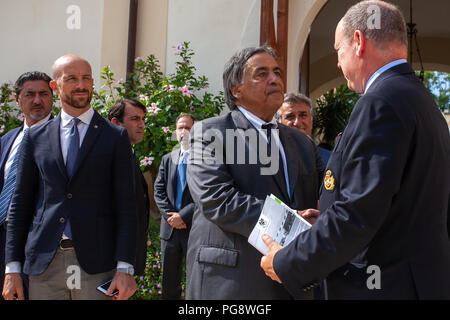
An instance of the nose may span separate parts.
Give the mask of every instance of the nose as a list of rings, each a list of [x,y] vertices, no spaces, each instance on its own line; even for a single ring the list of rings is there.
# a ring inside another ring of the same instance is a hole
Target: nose
[[[40,95],[39,94],[35,94],[33,100],[33,104],[42,104],[42,99]]]

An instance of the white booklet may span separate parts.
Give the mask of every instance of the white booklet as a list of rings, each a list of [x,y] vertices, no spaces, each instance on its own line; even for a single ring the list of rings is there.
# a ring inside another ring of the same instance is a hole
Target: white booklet
[[[248,242],[265,255],[268,253],[268,248],[261,238],[263,234],[268,234],[274,241],[283,246],[287,245],[293,240],[302,232],[312,227],[310,226],[312,225],[299,215],[296,210],[290,208],[272,194],[267,196],[260,216],[248,239]]]

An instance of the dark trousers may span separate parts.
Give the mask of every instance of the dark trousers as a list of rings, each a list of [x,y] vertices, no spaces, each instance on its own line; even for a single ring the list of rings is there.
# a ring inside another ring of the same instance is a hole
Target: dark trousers
[[[180,300],[182,291],[181,284],[183,273],[183,260],[186,257],[189,232],[185,230],[174,229],[169,240],[165,240],[161,239],[161,245],[162,265],[163,269],[162,274],[162,298],[165,300]]]
[[[6,240],[7,228],[7,224],[6,222],[0,226],[0,300],[3,300],[3,295],[2,297],[1,293],[3,289],[5,274],[5,256]],[[21,274],[23,281],[24,295],[25,299],[28,299],[28,277],[26,274],[22,273]]]

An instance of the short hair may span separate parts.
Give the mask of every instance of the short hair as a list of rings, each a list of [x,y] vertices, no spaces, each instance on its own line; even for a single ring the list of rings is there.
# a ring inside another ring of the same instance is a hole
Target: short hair
[[[367,1],[362,1],[350,7],[342,19],[342,26],[345,39],[349,40],[353,37],[355,30],[360,30],[364,36],[375,44],[383,48],[390,43],[397,42],[406,46],[408,45],[406,23],[403,15],[399,8],[396,5],[382,1],[376,0],[365,0]],[[379,18],[380,23],[379,27],[371,25],[369,22],[373,20],[374,13],[371,7],[378,7],[380,15]]]
[[[283,103],[292,104],[298,104],[303,103],[308,105],[311,115],[312,113],[312,101],[305,95],[301,93],[286,93],[284,96],[284,98]]]
[[[236,108],[235,102],[235,98],[231,92],[231,88],[238,84],[240,84],[243,82],[243,78],[245,71],[245,65],[248,60],[253,56],[260,53],[266,53],[270,55],[276,59],[276,55],[274,51],[271,47],[267,46],[262,46],[260,47],[250,47],[242,49],[233,55],[228,61],[225,65],[223,75],[223,84],[224,90],[225,100],[229,108],[232,110]]]
[[[140,102],[134,99],[124,99],[115,103],[109,110],[108,114],[108,118],[111,122],[112,118],[117,118],[120,122],[123,122],[123,118],[125,113],[125,108],[127,103],[135,107],[137,107],[143,110],[144,114],[146,114],[146,107]]]
[[[189,117],[191,118],[193,123],[195,122],[194,116],[191,114],[187,113],[183,113],[179,115],[176,119],[175,124],[177,124],[179,119],[183,118],[184,117]]]
[[[16,99],[17,99],[22,90],[25,83],[25,82],[32,81],[46,81],[49,88],[52,95],[53,95],[53,91],[49,84],[52,79],[46,73],[38,71],[33,71],[31,72],[26,72],[19,76],[14,85],[14,90],[16,95]]]

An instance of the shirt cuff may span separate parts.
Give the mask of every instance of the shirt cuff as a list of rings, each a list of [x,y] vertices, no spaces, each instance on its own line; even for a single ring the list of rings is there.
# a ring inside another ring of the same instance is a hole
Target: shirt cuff
[[[14,261],[7,264],[6,265],[5,270],[5,274],[12,273],[21,273],[21,269],[22,269],[21,263],[17,261]]]
[[[126,262],[120,261],[118,261],[117,264],[117,268],[125,268],[132,267],[134,266]]]

